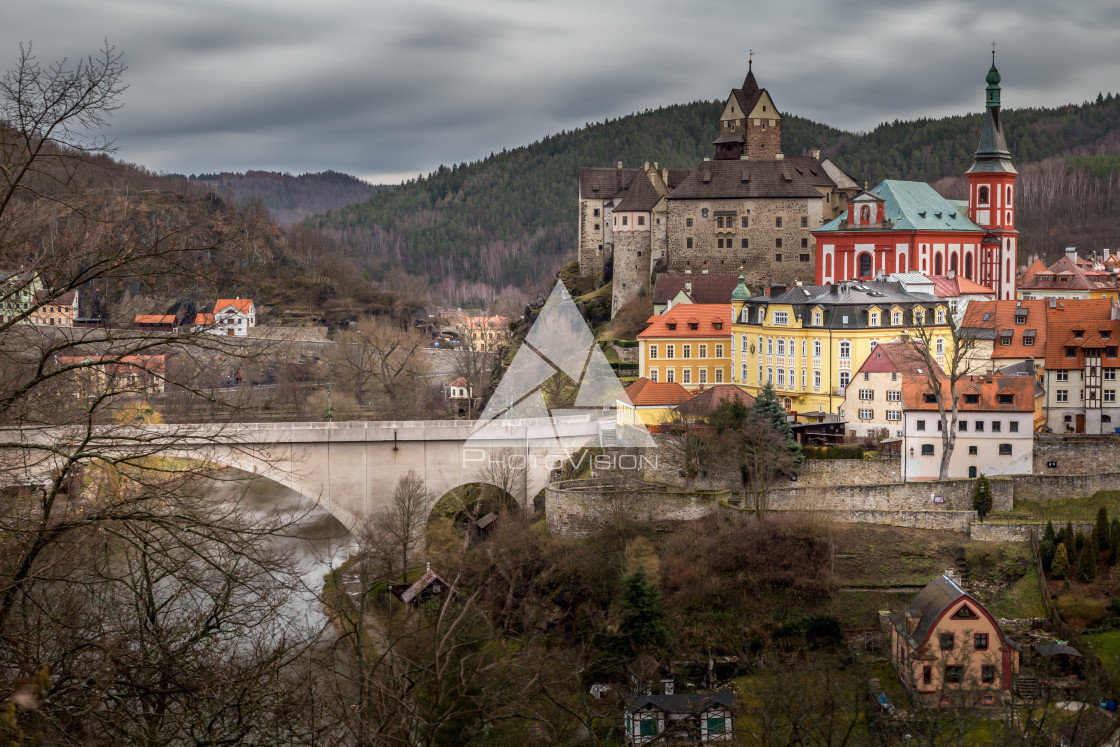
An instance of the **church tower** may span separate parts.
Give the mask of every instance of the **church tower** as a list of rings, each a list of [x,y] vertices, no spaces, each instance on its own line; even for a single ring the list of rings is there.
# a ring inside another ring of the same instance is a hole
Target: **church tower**
[[[748,71],[741,88],[732,90],[726,102],[719,121],[719,137],[712,142],[716,149],[715,160],[764,159],[773,159],[782,151],[781,116],[767,90],[759,87],[752,70],[753,60],[748,62]]]
[[[1001,77],[995,64],[995,52],[993,48],[992,65],[986,77],[986,115],[978,149],[975,153],[973,165],[967,172],[969,187],[969,218],[988,231],[981,245],[978,282],[994,290],[998,300],[1015,299],[1015,280],[1017,233],[1014,227],[1015,183],[1017,172],[1013,165],[1002,129],[1000,114],[1000,87]]]

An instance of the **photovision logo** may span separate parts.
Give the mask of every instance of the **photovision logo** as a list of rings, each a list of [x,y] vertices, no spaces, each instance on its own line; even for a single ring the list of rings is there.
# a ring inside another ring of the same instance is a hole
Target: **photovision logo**
[[[617,401],[630,404],[623,387],[563,283],[558,281],[525,338],[509,368],[499,383],[466,443],[467,447],[491,449],[509,447],[523,436],[526,442],[524,452],[532,458],[563,460],[584,446],[623,446],[631,448],[653,448],[657,444],[642,424],[621,426],[617,424]],[[550,408],[543,388],[559,374],[565,374],[577,389],[573,404],[569,407]]]

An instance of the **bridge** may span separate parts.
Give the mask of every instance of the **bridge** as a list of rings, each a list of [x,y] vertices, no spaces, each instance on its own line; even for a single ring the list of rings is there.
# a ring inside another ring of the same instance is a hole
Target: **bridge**
[[[322,505],[351,530],[364,515],[390,504],[397,481],[410,471],[416,472],[436,499],[459,485],[484,481],[487,464],[496,459],[507,465],[519,484],[520,500],[528,500],[546,486],[551,471],[586,444],[612,443],[614,421],[593,410],[577,415],[537,418],[491,420],[480,429],[479,421],[320,422],[215,424],[176,424],[106,427],[97,434],[102,448],[121,450],[160,448],[161,454],[235,468],[279,483]],[[72,442],[76,436],[62,428],[19,431],[26,452],[33,454],[24,469],[28,476],[48,472],[53,455],[44,445]]]

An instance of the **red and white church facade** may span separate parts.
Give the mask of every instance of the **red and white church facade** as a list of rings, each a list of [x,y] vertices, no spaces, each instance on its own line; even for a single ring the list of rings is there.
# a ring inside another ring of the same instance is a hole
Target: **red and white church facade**
[[[968,173],[968,201],[946,200],[925,183],[888,180],[853,197],[846,212],[813,232],[816,242],[816,284],[823,285],[850,279],[870,280],[881,275],[910,272],[939,276],[960,274],[994,291],[998,300],[1015,299],[1017,232],[1014,227],[1015,181],[1017,175],[1003,134],[1000,119],[1000,77],[994,62],[987,76],[986,116],[980,142]]]

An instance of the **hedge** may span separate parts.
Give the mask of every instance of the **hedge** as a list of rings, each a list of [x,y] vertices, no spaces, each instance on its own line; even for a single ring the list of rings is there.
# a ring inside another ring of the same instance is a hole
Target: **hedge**
[[[864,457],[864,449],[860,446],[837,446],[819,447],[803,446],[802,451],[806,459],[830,460],[853,459],[862,460]]]
[[[614,346],[621,348],[634,348],[639,346],[639,340],[619,340],[618,339],[614,340]]]

